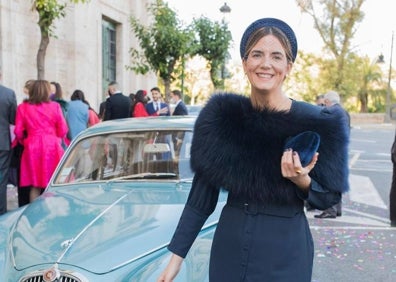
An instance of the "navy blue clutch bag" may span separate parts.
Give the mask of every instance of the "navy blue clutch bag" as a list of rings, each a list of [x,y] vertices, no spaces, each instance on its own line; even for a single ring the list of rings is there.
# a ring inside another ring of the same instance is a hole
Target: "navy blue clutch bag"
[[[309,164],[319,147],[320,143],[320,136],[318,133],[311,131],[305,131],[295,136],[288,138],[284,146],[285,150],[290,148],[294,151],[298,152],[301,162],[302,166],[304,167]]]

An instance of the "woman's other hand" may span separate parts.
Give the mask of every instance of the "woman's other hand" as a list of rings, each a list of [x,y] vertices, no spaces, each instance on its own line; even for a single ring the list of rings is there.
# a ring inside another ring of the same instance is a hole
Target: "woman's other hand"
[[[157,280],[157,282],[172,282],[180,270],[183,259],[183,258],[177,255],[173,254],[167,266],[163,272],[161,274]]]

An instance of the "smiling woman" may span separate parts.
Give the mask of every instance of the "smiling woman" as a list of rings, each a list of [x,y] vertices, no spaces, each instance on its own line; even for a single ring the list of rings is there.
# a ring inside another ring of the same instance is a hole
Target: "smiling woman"
[[[201,110],[194,127],[194,134],[191,146],[191,166],[195,173],[192,187],[186,204],[168,248],[173,254],[167,266],[157,281],[162,282],[173,281],[199,230],[216,206],[220,190],[224,189],[228,191],[227,203],[222,212],[212,244],[209,271],[210,281],[294,281],[311,282],[314,252],[312,238],[303,208],[304,200],[318,209],[324,209],[339,201],[341,194],[348,189],[348,143],[349,133],[347,117],[336,109],[325,109],[288,98],[281,88],[286,76],[291,70],[297,55],[297,40],[291,27],[283,21],[273,18],[261,18],[250,24],[245,31],[240,44],[240,54],[244,70],[251,85],[250,97],[229,93],[213,94],[205,107]],[[323,140],[318,148],[318,139]],[[313,133],[299,135],[307,131]]]

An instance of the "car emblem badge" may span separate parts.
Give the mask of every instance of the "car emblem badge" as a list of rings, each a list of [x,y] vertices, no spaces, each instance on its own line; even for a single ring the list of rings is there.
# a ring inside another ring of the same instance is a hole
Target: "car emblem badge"
[[[51,268],[45,271],[43,275],[43,278],[44,282],[51,282],[58,281],[58,280],[60,277],[60,273],[56,265]]]

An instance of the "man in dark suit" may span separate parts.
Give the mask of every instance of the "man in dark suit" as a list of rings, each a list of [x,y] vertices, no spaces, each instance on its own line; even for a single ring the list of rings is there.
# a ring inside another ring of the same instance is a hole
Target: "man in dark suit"
[[[106,108],[106,104],[107,100],[111,95],[110,91],[108,89],[107,91],[108,97],[102,102],[100,103],[99,112],[99,116],[101,120],[104,120],[105,112]]]
[[[188,115],[188,110],[186,106],[182,100],[182,96],[181,91],[177,90],[173,90],[170,95],[172,104],[175,104],[175,107],[173,112],[172,115]]]
[[[173,90],[170,94],[170,102],[175,105],[175,107],[172,114],[173,116],[180,115],[188,115],[188,111],[186,106],[182,100],[181,99],[181,95],[182,97],[181,91],[177,90]],[[185,136],[184,132],[180,132],[178,133],[173,135],[172,139],[173,139],[175,151],[176,155],[179,156],[184,137]]]
[[[151,116],[169,116],[170,114],[170,110],[168,104],[161,102],[162,96],[159,88],[158,87],[154,87],[149,91],[151,91],[152,97],[152,102],[151,102],[146,105],[146,109],[147,113]]]
[[[120,90],[117,82],[114,81],[109,84],[108,88],[110,96],[106,101],[106,104],[104,116],[104,121],[109,120],[125,118],[131,117],[131,99],[123,94]]]
[[[11,156],[10,125],[14,125],[15,123],[16,108],[17,106],[16,96],[14,91],[0,84],[0,215],[6,213],[7,209],[7,188]],[[1,71],[0,73],[0,80],[1,78]]]

